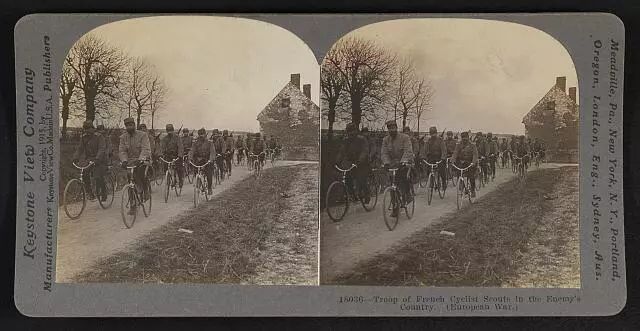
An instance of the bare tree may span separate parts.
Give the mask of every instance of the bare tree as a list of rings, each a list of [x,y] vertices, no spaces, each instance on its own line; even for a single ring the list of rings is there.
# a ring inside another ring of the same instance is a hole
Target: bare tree
[[[433,98],[435,91],[432,84],[427,78],[423,77],[413,85],[412,89],[415,91],[411,92],[416,96],[416,100],[415,104],[414,109],[417,125],[417,132],[420,132],[420,123],[423,113],[432,110],[432,104]]]
[[[154,122],[155,118],[163,103],[167,92],[166,86],[163,79],[158,75],[154,73],[151,77],[150,81],[146,83],[146,89],[149,94],[149,113],[151,117],[151,129],[154,129]]]
[[[329,125],[328,128],[328,139],[331,140],[333,136],[333,126],[336,120],[336,114],[338,103],[342,97],[345,84],[342,76],[335,65],[339,60],[334,58],[338,55],[335,47],[330,49],[323,62],[321,69],[320,84],[322,93],[321,98],[325,105],[323,113],[323,116],[326,116]]]
[[[73,58],[69,55],[66,58],[62,68],[60,88],[60,96],[62,108],[60,113],[62,121],[62,130],[61,134],[63,139],[66,139],[67,131],[67,122],[70,116],[70,108],[71,100],[76,89],[77,78],[70,64],[74,62]]]
[[[70,57],[75,60],[68,62],[77,77],[76,85],[82,92],[85,105],[85,116],[86,120],[94,121],[96,116],[96,99],[102,97],[106,97],[114,100],[117,87],[120,82],[123,71],[128,60],[121,51],[113,47],[104,41],[90,34],[84,37],[74,44],[70,52]]]
[[[389,84],[390,78],[395,61],[395,57],[372,41],[355,37],[340,39],[334,46],[336,55],[326,58],[340,74],[344,83],[344,90],[348,94],[351,108],[351,121],[359,126],[364,112],[375,112],[378,104],[382,103],[384,92]]]

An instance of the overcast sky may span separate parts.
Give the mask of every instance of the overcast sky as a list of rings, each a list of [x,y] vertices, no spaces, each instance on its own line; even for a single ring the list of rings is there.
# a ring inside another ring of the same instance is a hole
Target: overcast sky
[[[169,90],[161,116],[154,127],[163,127],[167,123],[173,123],[177,128],[181,125],[193,129],[203,127],[208,128],[257,131],[259,127],[256,116],[289,80],[291,73],[301,73],[301,84],[312,83],[312,100],[318,105],[319,66],[309,47],[291,32],[271,24],[246,19],[197,16],[167,16],[126,20],[104,25],[91,32],[133,56],[143,57],[152,63],[165,80]]]
[[[407,19],[374,24],[355,30],[351,34],[378,41],[383,46],[400,54],[415,58],[422,74],[429,76],[436,90],[432,110],[421,123],[421,129],[435,124],[439,129],[465,130],[513,133],[524,133],[522,118],[544,95],[555,83],[557,76],[567,76],[567,88],[577,85],[577,77],[573,63],[568,53],[560,43],[542,31],[523,25],[495,21],[462,19]]]

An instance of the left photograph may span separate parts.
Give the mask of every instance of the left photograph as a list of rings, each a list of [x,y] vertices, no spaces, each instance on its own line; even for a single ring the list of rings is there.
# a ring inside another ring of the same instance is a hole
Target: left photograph
[[[60,160],[56,277],[57,283],[183,283],[281,285],[318,285],[319,132],[320,128],[319,94],[320,68],[313,54],[306,44],[289,31],[264,22],[238,18],[194,16],[164,16],[124,20],[100,26],[80,38],[66,56],[61,77],[59,118]]]

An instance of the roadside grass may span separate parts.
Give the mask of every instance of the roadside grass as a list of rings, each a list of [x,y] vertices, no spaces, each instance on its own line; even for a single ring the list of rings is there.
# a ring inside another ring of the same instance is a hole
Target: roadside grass
[[[493,192],[489,193],[470,206],[457,213],[448,214],[437,224],[413,235],[386,252],[356,266],[353,270],[326,282],[328,284],[357,285],[406,286],[481,286],[492,287],[501,286],[517,275],[520,259],[531,237],[541,225],[544,215],[553,211],[554,205],[549,196],[559,182],[567,178],[574,181],[572,187],[577,197],[578,183],[572,173],[579,170],[575,167],[564,167],[555,169],[543,169],[530,172],[524,184],[515,179],[503,184]],[[562,238],[568,236],[577,236],[577,232],[568,227],[557,226],[547,229],[554,234],[554,239],[547,243],[551,246],[563,246]],[[577,224],[577,212],[569,219],[565,218],[557,221]],[[453,232],[455,236],[440,235],[441,230]]]
[[[234,284],[247,282],[256,272],[256,268],[261,265],[261,253],[267,249],[267,239],[274,230],[280,215],[285,209],[287,202],[280,194],[289,190],[296,173],[304,170],[308,167],[319,167],[316,163],[265,169],[258,181],[250,176],[197,208],[189,210],[170,223],[153,231],[125,250],[99,261],[87,271],[77,276],[75,282],[110,282]],[[189,233],[177,231],[181,228],[193,232]]]

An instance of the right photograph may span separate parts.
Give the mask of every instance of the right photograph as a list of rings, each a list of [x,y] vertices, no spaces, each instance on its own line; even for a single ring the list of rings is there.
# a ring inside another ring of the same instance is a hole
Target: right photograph
[[[430,18],[396,20],[377,23],[354,30],[337,41],[324,57],[321,70],[320,284],[335,285],[542,288],[580,288],[579,198],[579,90],[576,71],[570,55],[558,41],[543,31],[525,25],[491,20]]]

